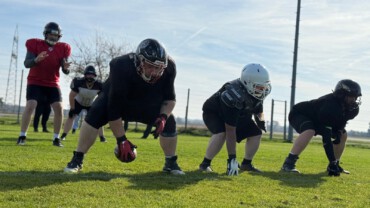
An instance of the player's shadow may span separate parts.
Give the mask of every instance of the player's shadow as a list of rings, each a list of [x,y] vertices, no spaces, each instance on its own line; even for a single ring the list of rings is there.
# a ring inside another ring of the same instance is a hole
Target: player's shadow
[[[66,174],[61,171],[33,171],[1,172],[0,170],[0,192],[4,192],[12,190],[23,190],[58,184],[79,182],[84,181],[103,181],[108,182],[115,179],[126,179],[130,184],[125,188],[148,190],[157,190],[161,189],[168,190],[174,190],[183,188],[189,185],[195,184],[205,179],[210,180],[230,180],[215,173],[208,173],[206,174],[195,171],[186,172],[186,175],[175,175],[159,172],[151,172],[130,174],[122,173],[93,172],[73,174]]]
[[[268,178],[273,180],[280,181],[280,184],[284,186],[297,187],[297,188],[301,187],[306,188],[318,187],[321,184],[326,181],[325,177],[329,177],[328,176],[327,172],[322,172],[314,174],[307,174],[291,173],[279,171],[277,172],[269,171],[265,171],[261,173],[254,173],[252,172],[248,174],[253,174],[254,176],[258,176]]]

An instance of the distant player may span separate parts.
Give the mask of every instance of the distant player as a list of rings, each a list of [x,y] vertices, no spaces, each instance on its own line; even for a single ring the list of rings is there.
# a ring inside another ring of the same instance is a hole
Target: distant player
[[[84,110],[88,111],[90,108],[93,102],[102,89],[102,82],[96,79],[96,71],[94,67],[90,65],[85,68],[84,73],[84,77],[77,77],[73,79],[70,86],[71,90],[69,96],[70,105],[70,109],[64,125],[64,130],[62,135],[60,139],[65,140],[68,133],[71,130],[75,116],[76,118],[80,113],[83,109]],[[106,141],[104,136],[101,132],[100,134],[101,143]],[[101,127],[99,131],[104,131]]]
[[[328,174],[331,176],[338,176],[342,173],[350,174],[340,166],[339,162],[343,153],[347,139],[347,133],[345,129],[348,120],[354,119],[358,115],[359,111],[360,99],[362,95],[360,85],[352,80],[346,79],[338,82],[333,93],[328,94],[316,99],[299,103],[293,106],[293,107],[289,114],[289,121],[293,128],[300,134],[296,140],[295,140],[292,148],[282,167],[282,171],[299,173],[299,171],[294,167],[300,155],[309,143],[313,136],[317,135],[321,135],[325,151],[329,164],[327,167]]]

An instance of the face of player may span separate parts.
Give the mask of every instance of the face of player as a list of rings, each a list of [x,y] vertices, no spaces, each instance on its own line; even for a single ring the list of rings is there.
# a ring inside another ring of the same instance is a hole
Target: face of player
[[[346,105],[352,108],[356,108],[361,104],[361,100],[360,97],[354,96],[347,96],[346,95],[345,100]]]
[[[144,80],[149,81],[156,80],[162,76],[164,69],[164,67],[160,65],[155,65],[146,61],[143,61],[142,65],[143,71],[143,75],[145,76],[142,76]]]
[[[86,81],[89,82],[94,82],[96,77],[94,74],[86,74],[85,77]]]
[[[46,41],[51,45],[55,45],[58,41],[60,37],[59,35],[55,34],[48,33],[47,35],[46,33]]]

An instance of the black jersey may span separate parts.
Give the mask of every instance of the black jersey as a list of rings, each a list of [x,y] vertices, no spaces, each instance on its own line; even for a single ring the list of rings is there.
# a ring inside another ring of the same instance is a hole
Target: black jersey
[[[331,93],[310,101],[302,102],[294,105],[289,115],[289,120],[291,120],[291,117],[297,114],[303,115],[307,117],[313,121],[317,129],[321,129],[323,127],[330,127],[334,130],[342,130],[345,128],[347,121],[352,119],[356,117],[359,113],[359,109],[349,110],[345,108],[343,101],[336,97]]]
[[[207,113],[215,113],[219,115],[223,118],[224,122],[232,126],[236,126],[238,121],[239,117],[250,116],[253,114],[262,113],[263,111],[263,101],[257,99],[250,95],[244,90],[244,86],[239,82],[239,79],[237,79],[226,83],[214,94],[208,99],[206,101],[203,106],[203,111]],[[226,94],[227,99],[221,99]],[[233,93],[237,96],[228,96]]]
[[[87,83],[85,78],[83,77],[77,77],[72,80],[70,87],[71,89],[72,90],[78,94],[75,98],[75,99],[79,104],[85,107],[90,107],[100,91],[102,90],[102,82],[98,80],[91,84]]]
[[[110,121],[122,118],[123,112],[131,109],[135,111],[142,109],[151,109],[156,108],[159,110],[164,100],[175,100],[176,98],[174,86],[174,82],[176,75],[176,66],[174,61],[170,58],[169,58],[167,67],[164,70],[163,74],[156,83],[151,84],[144,81],[137,72],[134,62],[134,53],[130,53],[113,59],[110,63],[110,73],[108,78],[103,87],[103,93],[107,95],[108,103],[108,120]]]

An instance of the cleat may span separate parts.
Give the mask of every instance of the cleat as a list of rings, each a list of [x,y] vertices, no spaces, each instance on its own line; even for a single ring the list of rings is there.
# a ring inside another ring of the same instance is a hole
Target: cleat
[[[100,136],[100,142],[104,142],[103,143],[107,142],[106,138],[104,136]]]
[[[169,173],[175,175],[185,175],[185,174],[178,165],[176,161],[177,160],[177,156],[173,156],[170,158],[166,158],[165,160],[165,164],[163,168],[163,172]]]
[[[82,155],[82,158],[77,158],[76,153],[76,151],[74,151],[73,154],[74,154],[72,160],[67,165],[64,169],[64,173],[70,173],[72,174],[80,172],[83,166],[83,161],[82,163],[83,157]]]
[[[60,139],[59,138],[55,138],[53,141],[53,145],[59,147],[63,147],[63,146]]]
[[[343,169],[339,164],[338,162],[338,166],[339,170],[341,173],[350,174],[350,171]]]
[[[262,171],[256,168],[251,164],[243,164],[240,166],[240,170],[243,171],[253,172],[257,172],[261,173]]]
[[[199,165],[199,171],[204,172],[208,172],[206,173],[213,172],[213,170],[209,164],[203,164],[203,163]]]
[[[330,176],[340,176],[341,171],[340,170],[338,166],[338,164],[335,160],[335,162],[330,162],[327,168],[328,174]]]
[[[25,145],[26,141],[25,143],[26,137],[27,136],[19,136],[18,140],[17,141],[17,145],[23,145],[21,146]]]
[[[43,132],[48,133],[51,132],[47,129],[43,129],[42,133]]]
[[[72,129],[72,134],[75,134],[76,130],[77,129]]]
[[[295,159],[291,159],[287,157],[281,169],[282,171],[296,173],[300,173],[300,171],[295,168],[295,164],[298,159],[299,158]]]
[[[62,134],[60,139],[63,141],[66,140],[67,133],[64,133]]]

